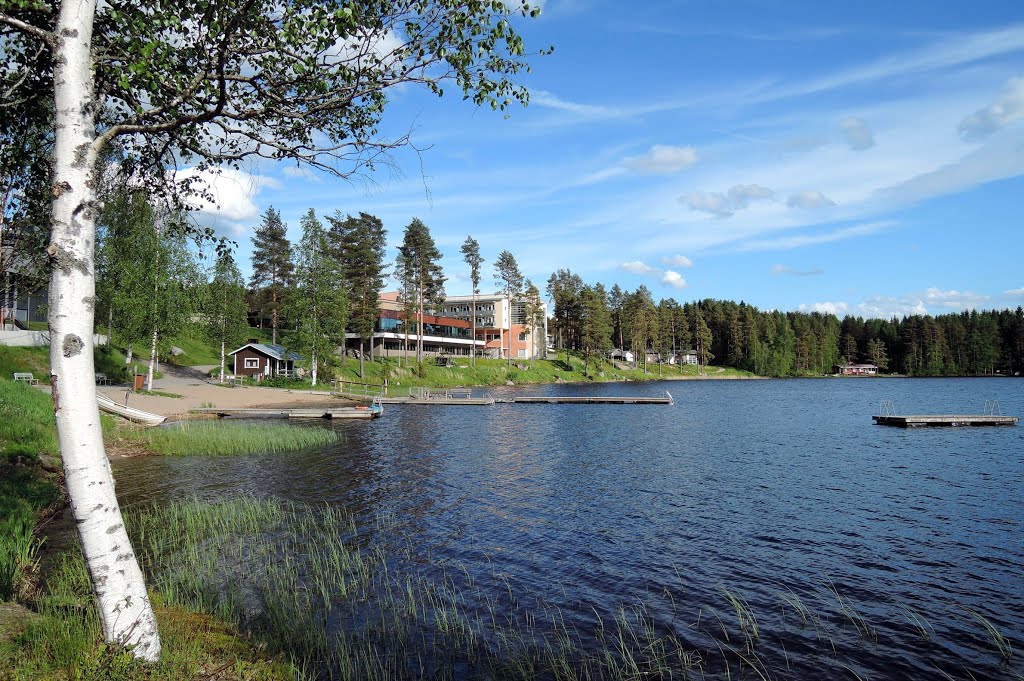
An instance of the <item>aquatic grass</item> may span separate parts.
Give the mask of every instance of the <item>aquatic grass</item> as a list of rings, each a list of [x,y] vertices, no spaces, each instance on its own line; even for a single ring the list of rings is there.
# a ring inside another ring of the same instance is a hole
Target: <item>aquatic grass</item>
[[[745,599],[732,593],[729,589],[722,587],[721,590],[726,599],[733,608],[740,628],[746,639],[748,650],[752,651],[760,636],[757,620]]]
[[[819,640],[816,653],[838,669],[861,674],[855,651],[870,649],[874,640],[864,634],[837,649],[829,634],[848,625],[850,614],[831,621],[815,612],[813,599],[782,585],[784,610],[801,613],[794,624],[815,626],[815,635],[779,631],[778,648],[766,645],[775,638],[770,624],[787,624],[762,612],[758,618],[734,584],[720,589],[737,618],[742,638],[735,637],[736,625],[702,615],[707,607],[695,608],[696,618],[675,616],[687,607],[680,597],[651,592],[638,599],[605,608],[582,602],[577,607],[593,616],[583,620],[525,590],[488,558],[481,571],[471,571],[457,561],[437,560],[414,550],[405,536],[402,517],[373,514],[361,524],[338,507],[296,505],[273,498],[240,497],[209,503],[193,499],[129,509],[125,519],[148,579],[163,604],[187,610],[207,612],[252,636],[272,656],[282,656],[308,677],[348,679],[559,679],[586,681],[640,679],[795,678],[784,645],[795,635],[803,649]],[[847,597],[833,585],[818,592],[823,608],[836,598],[847,613],[856,613]],[[72,601],[65,609],[72,613],[83,606]]]
[[[849,600],[841,595],[838,589],[831,580],[827,580],[826,587],[836,600],[839,614],[850,624],[851,624],[861,637],[873,642],[877,642],[877,630],[860,614]]]
[[[256,453],[276,453],[301,449],[326,446],[338,442],[339,436],[335,431],[324,428],[288,424],[209,421],[186,421],[177,426],[122,431],[123,437],[159,454],[170,456],[209,455],[230,455]]]
[[[917,636],[924,640],[929,640],[934,634],[934,629],[928,621],[915,609],[904,603],[900,603],[897,607],[897,611],[900,616],[911,625]]]
[[[973,608],[963,607],[962,610],[977,622],[980,623],[991,640],[995,648],[1005,662],[1011,662],[1014,652],[1011,643],[988,618]]]

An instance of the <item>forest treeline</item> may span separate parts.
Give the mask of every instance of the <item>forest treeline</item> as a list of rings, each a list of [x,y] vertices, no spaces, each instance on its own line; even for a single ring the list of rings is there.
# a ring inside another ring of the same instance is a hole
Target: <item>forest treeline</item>
[[[558,347],[589,354],[606,353],[614,347],[632,351],[637,355],[657,354],[662,357],[693,349],[701,363],[732,367],[771,377],[829,374],[835,365],[850,362],[875,364],[884,372],[918,376],[1019,375],[1024,367],[1024,309],[973,311],[940,315],[914,315],[901,318],[875,319],[819,313],[764,311],[743,302],[709,299],[680,303],[670,297],[656,303],[645,285],[630,293],[617,286],[588,285],[568,270],[559,270],[548,280],[548,292],[554,304],[551,328]]]

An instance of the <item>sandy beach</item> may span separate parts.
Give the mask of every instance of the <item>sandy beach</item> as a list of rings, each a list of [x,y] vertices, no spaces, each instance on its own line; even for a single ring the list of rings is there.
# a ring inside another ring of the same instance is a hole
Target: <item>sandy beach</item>
[[[183,396],[179,398],[142,395],[128,391],[126,385],[116,385],[99,388],[99,392],[122,404],[126,401],[129,406],[174,419],[186,417],[191,410],[211,406],[222,408],[254,408],[292,406],[296,407],[341,406],[351,403],[331,396],[328,385],[323,386],[324,390],[296,390],[248,386],[240,387],[223,386],[208,378],[206,373],[211,367],[180,367],[165,365],[160,368],[164,377],[154,380],[153,389]]]

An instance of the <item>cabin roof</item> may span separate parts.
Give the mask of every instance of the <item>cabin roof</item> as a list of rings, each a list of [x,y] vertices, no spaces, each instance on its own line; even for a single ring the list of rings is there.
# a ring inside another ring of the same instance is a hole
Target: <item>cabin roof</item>
[[[287,350],[284,346],[277,344],[247,343],[241,347],[227,354],[232,356],[248,347],[259,353],[278,360],[287,361],[299,361],[304,359],[301,355]]]

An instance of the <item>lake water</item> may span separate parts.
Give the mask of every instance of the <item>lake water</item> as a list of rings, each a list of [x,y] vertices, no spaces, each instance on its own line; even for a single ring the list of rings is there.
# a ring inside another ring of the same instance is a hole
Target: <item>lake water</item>
[[[330,449],[271,456],[149,458],[116,464],[119,497],[130,506],[195,495],[206,500],[245,493],[343,507],[363,522],[387,513],[427,565],[459,566],[444,573],[465,592],[469,609],[489,599],[524,597],[555,608],[583,632],[623,607],[641,606],[655,628],[677,636],[712,660],[728,634],[735,645],[740,629],[724,590],[743,598],[761,630],[752,652],[771,678],[1021,678],[1024,654],[1024,427],[899,429],[872,425],[880,400],[893,400],[901,413],[982,413],[986,400],[999,399],[1003,413],[1024,416],[1024,382],[1012,379],[836,379],[832,380],[690,381],[494,389],[489,394],[660,395],[669,389],[677,402],[673,406],[500,404],[489,407],[387,407],[383,418],[370,422],[335,422],[344,439]],[[1002,659],[979,615],[1005,636],[1016,651],[1009,663]],[[817,617],[804,624],[793,604],[802,603]],[[726,670],[709,660],[707,674],[720,676]]]

